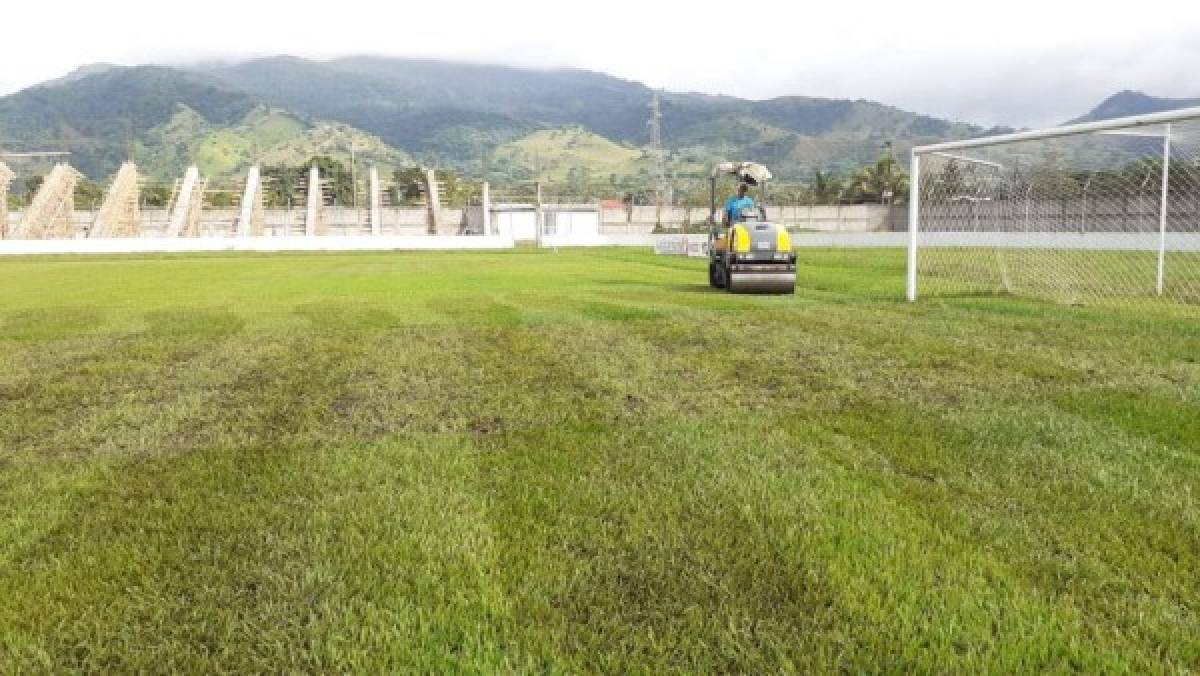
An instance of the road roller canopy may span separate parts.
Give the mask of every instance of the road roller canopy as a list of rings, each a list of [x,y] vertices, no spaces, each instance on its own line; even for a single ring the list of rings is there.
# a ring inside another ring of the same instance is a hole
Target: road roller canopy
[[[771,172],[763,165],[752,162],[744,161],[740,162],[723,162],[716,165],[712,172],[712,178],[716,179],[723,175],[731,175],[737,177],[740,181],[753,186],[761,185],[772,179]]]

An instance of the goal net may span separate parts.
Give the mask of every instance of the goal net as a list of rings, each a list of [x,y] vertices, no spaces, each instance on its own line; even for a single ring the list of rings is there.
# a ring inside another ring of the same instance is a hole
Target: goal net
[[[913,150],[908,296],[989,294],[998,293],[1043,297],[1077,304],[1161,298],[1184,303],[1200,303],[1200,108],[1180,111],[920,147]]]

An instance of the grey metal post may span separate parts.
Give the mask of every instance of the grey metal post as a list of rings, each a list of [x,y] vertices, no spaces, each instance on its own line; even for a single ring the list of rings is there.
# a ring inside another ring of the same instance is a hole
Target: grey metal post
[[[1086,234],[1087,228],[1087,197],[1093,177],[1090,174],[1085,183],[1082,194],[1081,203],[1081,211],[1080,234]]]
[[[909,218],[908,228],[909,234],[907,257],[907,291],[906,295],[909,302],[915,302],[917,298],[917,258],[919,215],[920,163],[920,157],[914,149],[911,155],[910,173]]]
[[[543,215],[543,202],[542,185],[540,181],[535,184],[536,193],[535,214],[535,244],[539,249],[542,245]]]
[[[378,236],[382,235],[382,197],[378,171],[377,167],[373,166],[369,169],[368,182],[369,214],[371,229],[372,236]]]
[[[1160,231],[1156,285],[1156,294],[1162,296],[1164,291],[1165,269],[1166,236],[1169,204],[1169,188],[1171,149],[1171,138],[1172,126],[1168,122],[1165,126],[1163,153],[1162,184],[1160,214]]]
[[[306,199],[305,236],[316,236],[323,198],[320,185],[320,174],[318,166],[314,163],[310,168]]]
[[[716,212],[717,214],[716,191],[716,177],[710,177],[710,208],[709,217],[710,225],[714,225],[718,223]]]
[[[435,170],[429,168],[426,172],[426,198],[428,214],[428,221],[427,226],[428,234],[434,235],[438,234],[440,227],[440,198],[436,174]]]
[[[490,196],[490,187],[488,182],[484,181],[482,184],[481,194],[482,226],[482,235],[492,235]]]

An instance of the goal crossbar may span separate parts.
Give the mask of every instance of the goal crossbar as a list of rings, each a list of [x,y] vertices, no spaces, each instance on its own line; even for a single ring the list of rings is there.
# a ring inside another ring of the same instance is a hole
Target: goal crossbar
[[[1016,132],[913,147],[913,153],[919,155],[989,146],[993,146],[1051,138],[1072,136],[1156,125],[1185,120],[1200,118],[1200,106],[1084,123]]]

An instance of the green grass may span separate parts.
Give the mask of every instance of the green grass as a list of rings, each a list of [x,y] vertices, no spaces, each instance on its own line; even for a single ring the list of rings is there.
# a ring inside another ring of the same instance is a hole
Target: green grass
[[[702,262],[607,250],[487,253],[66,258],[0,260],[0,663],[5,671],[604,671],[1185,672],[1200,669],[1200,337],[1194,309],[1162,305],[1138,312],[974,295],[902,304],[903,254],[897,251],[804,251],[796,297],[734,297],[707,290]]]
[[[1153,251],[1099,251],[1039,249],[930,247],[922,252],[921,265],[922,288],[933,293],[983,293],[1010,292],[1015,295],[1032,296],[1068,303],[1126,304],[1140,307],[1155,299],[1158,253]],[[1169,251],[1164,256],[1163,297],[1168,303],[1200,304],[1200,279],[1194,271],[1200,269],[1200,252]]]

